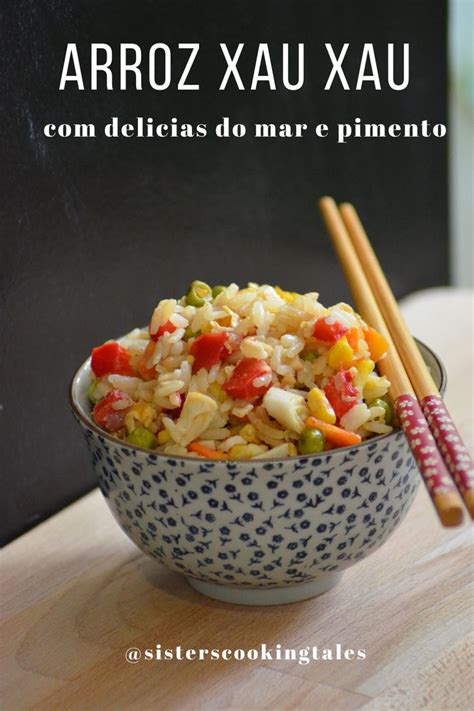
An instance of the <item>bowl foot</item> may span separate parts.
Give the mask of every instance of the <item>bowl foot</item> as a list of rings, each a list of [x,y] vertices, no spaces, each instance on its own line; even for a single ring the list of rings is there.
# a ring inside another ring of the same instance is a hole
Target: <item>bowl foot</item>
[[[334,572],[323,575],[310,582],[290,586],[266,588],[233,587],[207,582],[193,578],[187,578],[191,586],[200,593],[208,597],[228,603],[244,605],[277,605],[297,602],[323,594],[337,584],[343,573]]]

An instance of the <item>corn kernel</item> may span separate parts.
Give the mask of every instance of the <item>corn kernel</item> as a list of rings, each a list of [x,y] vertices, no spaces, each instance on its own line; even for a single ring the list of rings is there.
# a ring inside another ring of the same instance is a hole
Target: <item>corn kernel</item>
[[[308,393],[308,405],[312,415],[318,419],[330,424],[335,424],[336,420],[336,415],[331,405],[324,392],[317,387],[315,387]]]
[[[168,431],[169,430],[164,429],[159,432],[157,436],[159,445],[163,445],[170,441],[171,437]]]
[[[249,443],[260,444],[261,442],[258,436],[256,428],[251,424],[246,424],[241,430],[239,434]]]
[[[296,447],[293,443],[289,443],[288,446],[288,456],[297,456],[298,454],[297,448]]]
[[[155,417],[155,410],[150,404],[143,400],[137,401],[125,416],[125,424],[130,433],[137,427],[137,423],[143,425],[147,428],[151,426]]]
[[[225,392],[217,382],[213,382],[208,387],[208,393],[216,400],[221,403],[226,400],[227,396]]]
[[[377,398],[381,398],[385,396],[391,384],[385,376],[379,376],[374,373],[370,373],[367,378],[367,380],[363,390],[363,397],[369,402]]]
[[[344,336],[337,341],[328,351],[328,363],[331,368],[338,369],[341,367],[346,368],[351,364],[354,356],[354,352],[348,342],[347,338]]]
[[[369,401],[373,399],[373,394],[378,387],[377,379],[369,375],[366,381],[363,392],[364,392],[364,398],[367,398]]]
[[[207,323],[203,325],[200,330],[202,335],[203,334],[209,333],[212,331],[212,327],[210,323]]]
[[[249,459],[268,450],[268,447],[263,445],[251,444],[239,445],[235,445],[230,449],[228,453],[229,459]]]
[[[356,386],[362,389],[364,388],[367,382],[368,377],[374,369],[375,365],[374,361],[370,359],[364,359],[355,364],[357,374],[354,379],[354,382]]]
[[[294,292],[290,292],[282,290],[279,286],[275,286],[274,288],[277,294],[288,303],[293,303],[297,297],[299,295],[298,294]]]
[[[186,359],[189,364],[192,365],[193,365],[194,361],[194,356],[190,355],[188,355]]]

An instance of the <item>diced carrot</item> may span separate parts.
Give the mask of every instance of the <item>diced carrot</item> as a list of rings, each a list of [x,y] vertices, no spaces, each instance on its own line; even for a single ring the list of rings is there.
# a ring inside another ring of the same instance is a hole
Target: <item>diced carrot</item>
[[[348,342],[352,349],[356,352],[359,350],[359,341],[364,338],[361,328],[356,327],[349,329],[345,334],[345,338],[346,336]]]
[[[376,362],[382,358],[387,353],[389,346],[387,339],[375,329],[371,327],[364,331],[364,337],[367,343],[372,360]]]
[[[228,458],[227,454],[209,448],[205,446],[195,442],[188,445],[188,450],[195,453],[200,455],[208,459],[221,460],[227,460]]]
[[[334,425],[327,423],[314,417],[309,417],[306,421],[306,427],[311,428],[315,428],[321,431],[325,436],[327,441],[339,447],[350,446],[358,444],[361,442],[361,436],[343,429]]]
[[[140,375],[144,380],[149,381],[155,379],[157,376],[155,368],[149,368],[147,365],[148,362],[153,353],[155,345],[154,341],[150,340],[140,360],[137,365],[137,369]]]

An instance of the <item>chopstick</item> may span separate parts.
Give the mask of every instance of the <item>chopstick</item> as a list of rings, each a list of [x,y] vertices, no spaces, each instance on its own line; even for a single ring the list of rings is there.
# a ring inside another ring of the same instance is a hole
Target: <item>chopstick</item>
[[[357,255],[368,280],[394,342],[411,382],[442,456],[472,518],[474,518],[474,463],[458,431],[408,328],[354,206],[345,202],[339,209]]]
[[[386,356],[377,363],[379,371],[390,380],[391,385],[389,393],[396,412],[429,494],[443,526],[455,526],[461,524],[463,517],[463,509],[462,502],[445,466],[416,397],[407,374],[358,258],[336,204],[331,197],[323,197],[319,203],[320,210],[358,309],[365,321],[375,328],[387,339],[389,346]]]

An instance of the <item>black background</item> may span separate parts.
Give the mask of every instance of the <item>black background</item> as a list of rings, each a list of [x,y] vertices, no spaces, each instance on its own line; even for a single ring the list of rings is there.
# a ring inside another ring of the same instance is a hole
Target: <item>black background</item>
[[[324,303],[350,298],[315,209],[315,197],[327,193],[356,203],[397,295],[448,281],[448,255],[445,139],[357,140],[338,146],[334,136],[318,141],[310,134],[299,140],[216,139],[211,128],[226,115],[234,122],[349,123],[357,116],[368,122],[446,122],[446,7],[444,2],[234,2],[149,2],[20,0],[4,4],[1,16],[2,80],[0,241],[1,245],[1,350],[0,431],[3,496],[1,540],[8,541],[95,485],[80,432],[67,407],[68,379],[94,345],[144,323],[161,297],[180,294],[194,277],[213,283],[258,281],[279,284],[291,290],[319,290]],[[173,48],[173,87],[165,92],[141,91],[58,89],[66,42],[77,42],[87,83],[89,43],[108,42],[118,52],[120,42],[137,42],[145,50],[160,40]],[[386,42],[410,42],[411,80],[406,91],[344,91],[337,81],[329,93],[322,91],[332,65],[323,44],[330,41],[338,51],[346,41],[351,43],[344,66],[351,87],[355,86],[363,42],[375,44],[382,84],[386,88]],[[207,123],[211,134],[206,139],[104,139],[99,132],[112,115],[131,123],[139,115],[166,122],[175,115],[180,122]],[[218,45],[225,41],[233,48],[241,41],[247,43],[238,66],[248,88],[258,42],[270,42],[278,90],[238,91],[232,83],[224,93],[217,90],[226,66]],[[306,43],[305,88],[293,93],[281,88],[281,42]],[[96,139],[45,139],[42,126],[49,123],[95,122],[98,135]],[[200,92],[178,92],[175,87],[187,53],[175,51],[179,42],[198,42],[202,46],[188,81],[200,83]]]

